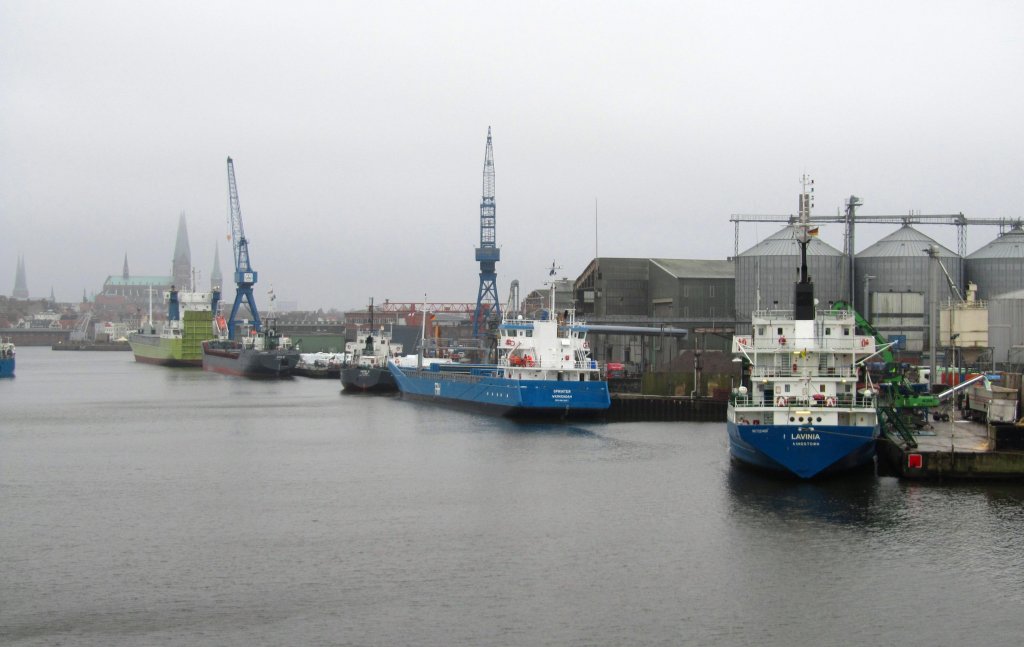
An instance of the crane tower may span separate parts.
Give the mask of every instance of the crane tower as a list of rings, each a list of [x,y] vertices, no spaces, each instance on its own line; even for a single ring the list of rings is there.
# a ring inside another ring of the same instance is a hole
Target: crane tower
[[[488,126],[483,174],[483,189],[480,210],[480,244],[475,251],[475,258],[480,264],[480,282],[474,315],[473,334],[475,338],[479,336],[481,321],[492,315],[500,317],[500,305],[496,283],[496,262],[500,260],[500,249],[496,246],[495,223],[495,182],[492,145],[491,128]]]
[[[227,164],[232,245],[234,250],[236,294],[228,322],[229,339],[234,339],[235,331],[236,315],[243,300],[247,301],[253,320],[254,327],[257,332],[261,332],[261,324],[252,289],[257,281],[257,273],[250,264],[247,239],[245,237],[232,158],[228,157]]]

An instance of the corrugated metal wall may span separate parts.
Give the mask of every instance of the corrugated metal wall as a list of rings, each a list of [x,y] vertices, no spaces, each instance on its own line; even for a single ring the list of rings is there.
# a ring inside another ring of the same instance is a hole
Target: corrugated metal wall
[[[736,317],[739,323],[746,322],[748,326],[753,311],[757,306],[757,294],[760,290],[760,309],[778,308],[792,309],[794,285],[798,278],[800,260],[798,255],[767,256],[741,255],[736,260]],[[808,272],[815,286],[815,296],[818,300],[820,308],[827,308],[831,302],[841,299],[845,292],[846,277],[845,256],[808,256]]]
[[[993,356],[996,363],[1024,364],[1024,294],[1015,298],[1004,298],[990,299],[988,303],[989,321],[989,342],[993,349]]]
[[[973,259],[969,257],[965,261],[967,278],[978,285],[978,298],[983,300],[1024,289],[1024,259],[1004,258],[993,258]]]
[[[987,299],[1024,289],[1024,232],[1017,226],[970,254],[965,260],[966,279],[978,285],[978,298]]]

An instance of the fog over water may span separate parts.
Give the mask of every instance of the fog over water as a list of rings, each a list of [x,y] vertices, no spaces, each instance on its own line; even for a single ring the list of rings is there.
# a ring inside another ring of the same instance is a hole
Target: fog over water
[[[1024,191],[1021,184],[1024,45],[1019,33],[1024,6],[999,0],[830,3],[804,1],[511,3],[305,2],[288,5],[266,2],[142,3],[120,0],[90,2],[10,0],[0,6],[0,293],[10,294],[18,254],[25,254],[30,294],[72,301],[100,289],[106,276],[119,273],[126,252],[133,274],[168,274],[179,212],[187,213],[194,264],[206,280],[218,242],[224,271],[230,271],[225,158],[233,155],[253,266],[260,272],[260,293],[272,286],[279,299],[305,308],[362,306],[371,295],[378,299],[472,301],[476,296],[482,161],[487,127],[493,126],[501,298],[514,277],[528,290],[540,286],[553,259],[573,278],[594,255],[723,259],[734,252],[730,213],[795,213],[801,173],[816,178],[816,213],[834,214],[852,193],[863,199],[862,214],[959,213],[978,218],[1019,217]],[[742,230],[741,250],[778,228],[764,224]],[[893,228],[864,226],[856,237],[861,250]],[[968,232],[968,252],[995,238],[994,227]],[[925,232],[956,250],[954,229],[926,226]],[[835,225],[822,228],[823,240],[842,248],[842,233]]]

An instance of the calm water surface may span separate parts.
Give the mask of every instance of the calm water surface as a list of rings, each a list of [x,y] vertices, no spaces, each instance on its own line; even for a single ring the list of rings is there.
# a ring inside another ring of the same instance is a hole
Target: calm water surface
[[[134,364],[129,353],[82,353],[20,348],[17,377],[0,384],[0,645],[1019,645],[1024,625],[1024,486],[987,484],[927,485],[865,475],[817,484],[772,480],[730,465],[724,427],[708,423],[522,424],[382,397],[342,396],[337,380],[263,382]]]

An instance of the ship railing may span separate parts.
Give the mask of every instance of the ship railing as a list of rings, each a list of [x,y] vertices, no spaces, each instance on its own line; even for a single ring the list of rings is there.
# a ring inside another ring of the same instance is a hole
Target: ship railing
[[[752,321],[756,325],[759,319],[767,321],[790,320],[794,319],[794,311],[791,309],[761,309],[752,311]],[[825,320],[838,320],[847,319],[853,315],[853,312],[849,310],[824,310],[820,308],[816,310],[816,316]]]
[[[798,352],[805,349],[821,353],[848,353],[858,351],[864,352],[870,348],[870,344],[864,344],[862,340],[867,338],[862,336],[845,336],[833,338],[826,337],[804,338],[796,338],[784,336],[773,336],[763,335],[753,339],[753,343],[745,347],[760,352]]]
[[[823,368],[809,367],[802,367],[798,364],[795,372],[791,365],[787,366],[759,366],[755,367],[752,373],[752,378],[789,377],[803,376],[805,368],[811,370],[817,375],[825,377],[854,378],[858,371],[851,366],[827,367]]]
[[[733,393],[729,398],[734,407],[776,407],[781,406],[790,407],[825,408],[875,408],[875,400],[871,397],[865,397],[860,394],[841,394],[833,396],[826,396],[818,394],[822,397],[808,396],[794,396],[776,395],[769,393],[758,395]],[[780,400],[785,403],[780,405]]]
[[[595,371],[599,370],[599,366],[596,360],[574,361],[533,359],[528,361],[522,360],[515,364],[506,357],[499,360],[498,365],[504,367],[535,369],[572,370],[591,370]]]

